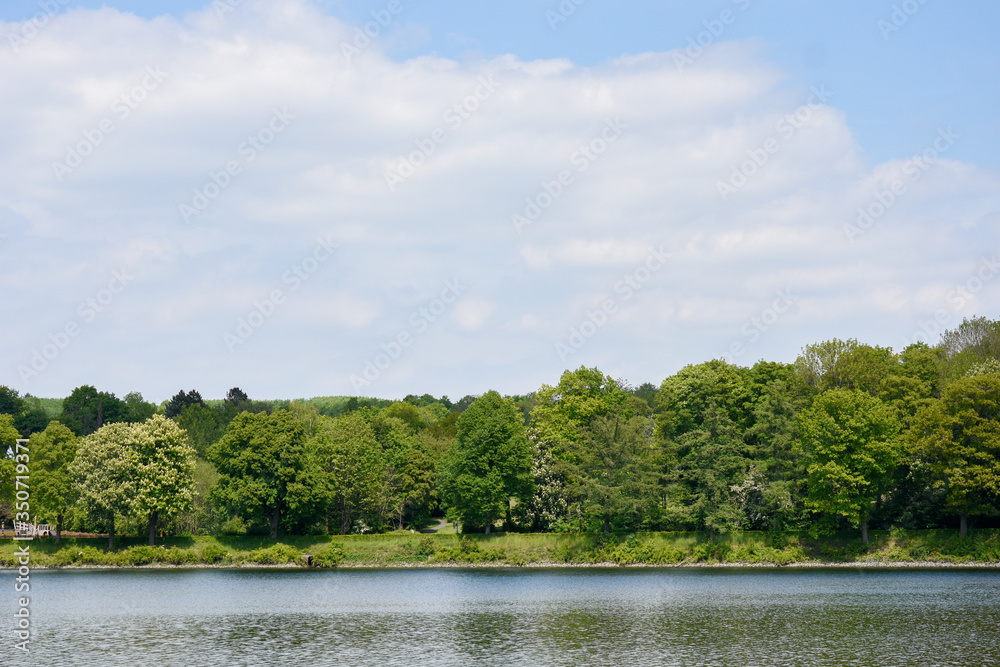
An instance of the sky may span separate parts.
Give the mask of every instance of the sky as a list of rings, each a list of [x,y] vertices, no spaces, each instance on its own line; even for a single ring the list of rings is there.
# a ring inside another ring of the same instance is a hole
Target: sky
[[[687,365],[719,358],[738,364],[794,360],[803,346],[837,337],[902,349],[980,314],[996,319],[1000,298],[1000,116],[996,115],[1000,49],[992,34],[1000,6],[986,0],[621,2],[591,0],[480,2],[268,0],[136,1],[6,0],[0,14],[0,383],[38,397],[64,397],[80,384],[160,402],[185,388],[219,399],[234,385],[258,399],[342,395],[366,396],[523,394],[557,382],[563,370],[592,366],[631,383],[659,382]]]

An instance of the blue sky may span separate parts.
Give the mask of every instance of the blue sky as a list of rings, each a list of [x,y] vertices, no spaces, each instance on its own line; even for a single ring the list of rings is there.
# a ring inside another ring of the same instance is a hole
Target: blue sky
[[[997,95],[1000,55],[992,34],[1000,7],[984,1],[837,2],[583,2],[556,24],[560,2],[406,2],[370,44],[350,54],[357,30],[390,2],[229,1],[231,12],[209,2],[12,2],[0,6],[0,279],[4,295],[0,382],[40,396],[63,396],[81,383],[161,401],[184,386],[217,397],[236,384],[257,397],[365,394],[527,392],[582,364],[634,382],[658,382],[685,365],[721,356],[745,365],[762,358],[792,362],[801,346],[837,335],[900,348],[978,313],[995,317],[1000,296],[992,270],[1000,219]],[[101,136],[74,167],[68,150]]]

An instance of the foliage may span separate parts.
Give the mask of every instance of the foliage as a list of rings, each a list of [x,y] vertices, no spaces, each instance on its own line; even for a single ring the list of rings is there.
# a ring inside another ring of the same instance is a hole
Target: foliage
[[[294,507],[305,501],[296,495],[304,491],[302,479],[306,463],[304,430],[291,413],[284,410],[277,410],[271,414],[243,412],[231,422],[224,436],[208,450],[208,458],[216,467],[220,475],[219,481],[210,493],[210,499],[227,508],[234,514],[250,520],[264,516],[269,520],[272,539],[276,538],[282,514],[289,506]]]
[[[483,528],[488,533],[495,522],[510,512],[511,498],[524,498],[531,490],[530,470],[531,460],[522,418],[511,401],[503,399],[497,392],[491,390],[475,401],[459,418],[457,426],[457,442],[442,465],[440,488],[441,497],[448,509],[449,515],[469,528]]]
[[[900,458],[899,427],[895,416],[881,401],[859,390],[834,389],[818,397],[809,409],[800,414],[798,424],[803,446],[810,459],[807,469],[809,477],[809,502],[814,509],[846,518],[866,529],[867,522],[876,500],[885,492]]]
[[[32,505],[38,516],[50,522],[54,521],[60,530],[65,516],[75,502],[73,479],[70,473],[70,466],[75,458],[77,450],[77,439],[71,430],[57,421],[52,421],[43,432],[33,434],[28,441],[31,455],[32,487]]]

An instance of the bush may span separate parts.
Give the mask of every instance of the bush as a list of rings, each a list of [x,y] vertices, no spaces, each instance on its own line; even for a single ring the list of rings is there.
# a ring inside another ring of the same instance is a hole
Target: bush
[[[260,564],[277,565],[295,563],[297,564],[301,555],[297,549],[289,545],[279,543],[267,548],[262,548],[249,552],[246,557],[246,562]]]
[[[414,555],[425,558],[434,555],[436,551],[435,540],[429,536],[425,536],[421,538],[414,552]]]
[[[313,564],[318,567],[336,567],[344,561],[345,555],[342,547],[336,544],[329,544],[316,552],[313,556]]]
[[[202,549],[201,556],[202,562],[212,564],[230,558],[230,553],[226,548],[218,544],[212,543],[214,544],[209,544]]]
[[[174,547],[165,550],[165,562],[175,565],[187,565],[199,563],[199,557],[197,553],[190,549],[183,549]]]
[[[246,534],[248,530],[247,525],[241,517],[232,517],[224,522],[220,528],[221,535],[233,535],[238,536]]]
[[[116,556],[117,564],[124,566],[138,566],[147,565],[156,562],[162,562],[167,559],[164,547],[134,546],[119,552]]]

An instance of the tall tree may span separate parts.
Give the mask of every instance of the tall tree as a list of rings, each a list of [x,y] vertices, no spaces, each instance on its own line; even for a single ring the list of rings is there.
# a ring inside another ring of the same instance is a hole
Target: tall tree
[[[104,425],[127,421],[129,410],[127,405],[112,393],[98,391],[94,386],[84,385],[74,389],[70,396],[64,399],[62,412],[57,419],[69,428],[78,436],[88,435],[93,433]]]
[[[70,429],[56,421],[52,421],[43,432],[32,434],[29,440],[32,465],[32,495],[41,515],[46,518],[54,517],[56,522],[56,544],[60,541],[65,515],[73,504],[75,499],[73,479],[70,473],[70,466],[75,458],[77,449],[77,438]]]
[[[220,478],[210,494],[211,498],[244,518],[264,515],[269,522],[271,539],[276,539],[282,514],[295,499],[294,494],[302,483],[301,477],[306,465],[304,429],[287,410],[277,410],[270,414],[243,412],[232,421],[221,439],[208,449],[208,458],[217,468]]]
[[[448,509],[449,515],[470,527],[484,528],[487,534],[498,519],[510,515],[512,497],[524,498],[530,491],[530,476],[531,460],[522,417],[511,400],[502,398],[496,391],[489,391],[473,403],[459,418],[457,426],[457,441],[442,465],[440,484],[441,497]]]
[[[584,514],[596,518],[604,531],[642,528],[643,518],[650,518],[650,510],[656,507],[663,461],[653,435],[653,423],[650,417],[648,404],[642,399],[633,396],[610,415],[597,417],[582,429],[580,443],[572,447],[568,475],[573,482],[572,490],[579,496]]]
[[[0,414],[0,462],[0,521],[4,521],[14,516],[15,484],[15,478],[16,468],[14,459],[9,457],[14,455],[16,441],[21,437],[14,425],[13,417],[9,414]]]
[[[352,531],[356,519],[376,511],[381,484],[384,465],[381,448],[376,441],[374,431],[361,415],[355,412],[346,414],[334,419],[322,416],[317,423],[316,431],[309,444],[316,457],[319,471],[319,482],[316,486],[316,492],[323,505],[326,530],[330,531],[331,519],[340,535]]]
[[[181,390],[171,398],[164,408],[165,415],[170,418],[174,418],[180,415],[186,407],[197,404],[204,405],[204,402],[199,392],[195,390],[188,392]]]
[[[125,423],[117,423],[104,426],[79,441],[76,456],[69,469],[81,509],[100,526],[108,529],[108,548],[113,550],[117,517],[129,517],[133,511],[139,477],[139,453],[135,445],[136,432],[133,425]]]
[[[136,512],[147,519],[147,534],[149,547],[154,545],[157,526],[160,521],[166,521],[191,508],[194,490],[195,451],[189,443],[187,435],[176,423],[162,415],[154,415],[143,423],[134,426],[135,435],[134,446],[137,451],[137,477],[135,487],[134,508]]]
[[[888,489],[900,457],[899,425],[891,410],[878,399],[858,390],[835,389],[817,397],[812,406],[800,414],[798,424],[802,445],[810,458],[808,466],[809,502],[815,509],[849,519],[861,528],[863,543],[868,544],[868,522],[875,504]]]
[[[133,423],[140,423],[144,422],[156,413],[157,406],[153,403],[145,401],[140,392],[130,392],[124,396],[124,402],[127,407],[126,421]]]
[[[0,385],[0,414],[7,414],[16,417],[22,413],[27,407],[24,399],[20,396],[19,392],[4,385]]]
[[[760,463],[764,478],[759,500],[761,514],[770,521],[770,527],[775,530],[801,517],[801,507],[805,494],[805,486],[801,481],[805,476],[805,467],[801,451],[797,446],[797,434],[795,430],[795,421],[799,412],[805,407],[803,399],[792,391],[784,380],[778,380],[766,388],[755,403],[753,426],[745,433],[750,449],[750,455]]]
[[[729,416],[727,411],[710,402],[698,428],[686,432],[676,440],[675,448],[676,466],[673,471],[673,476],[683,490],[682,502],[685,506],[681,512],[697,525],[708,529],[710,541],[714,541],[715,531],[736,529],[745,518],[742,513],[739,498],[733,489],[743,482],[749,470],[747,450],[738,426]]]
[[[180,428],[187,432],[189,439],[197,454],[203,459],[206,455],[209,447],[221,437],[224,431],[223,427],[219,423],[219,415],[217,411],[209,408],[201,403],[194,403],[184,407],[179,415],[174,418]]]
[[[961,537],[967,536],[969,516],[994,516],[999,513],[1000,489],[1000,376],[991,373],[958,379],[948,386],[941,401],[926,406],[918,413],[907,441],[915,458],[930,470],[935,484],[944,491],[947,512],[959,515]]]
[[[552,443],[554,453],[558,456],[565,443],[578,442],[581,436],[581,429],[585,428],[596,418],[610,414],[616,406],[623,404],[629,396],[622,383],[606,375],[596,368],[582,367],[574,371],[564,371],[557,386],[543,385],[536,395],[536,403],[531,413],[531,425],[537,429],[541,437]]]
[[[965,318],[959,326],[942,334],[938,347],[943,355],[942,365],[943,371],[948,380],[964,376],[971,367],[988,359],[1000,359],[1000,321],[991,320],[985,317]]]

